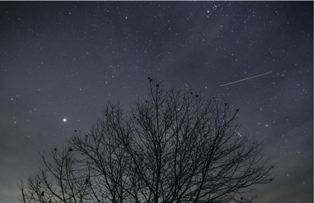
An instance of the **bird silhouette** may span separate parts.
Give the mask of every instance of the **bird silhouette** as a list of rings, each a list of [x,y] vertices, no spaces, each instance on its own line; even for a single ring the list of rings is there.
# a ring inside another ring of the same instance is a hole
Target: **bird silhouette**
[[[85,138],[85,142],[87,142],[88,136],[86,133]]]

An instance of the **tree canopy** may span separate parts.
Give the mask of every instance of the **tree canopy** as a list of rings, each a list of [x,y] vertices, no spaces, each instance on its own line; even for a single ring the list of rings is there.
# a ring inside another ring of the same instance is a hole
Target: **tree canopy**
[[[26,203],[40,202],[45,203],[51,202],[84,203],[100,202],[105,203],[152,203],[225,202],[251,202],[253,198],[249,195],[254,186],[271,182],[270,172],[273,167],[263,155],[261,142],[250,140],[248,136],[239,134],[239,125],[237,121],[238,109],[233,109],[226,101],[219,97],[208,97],[189,91],[166,87],[162,82],[148,78],[146,100],[137,100],[130,110],[124,110],[120,104],[107,103],[103,111],[103,115],[86,135],[76,130],[64,148],[54,148],[47,153],[41,155],[44,165],[39,172],[27,180],[27,184],[21,183],[21,202]]]

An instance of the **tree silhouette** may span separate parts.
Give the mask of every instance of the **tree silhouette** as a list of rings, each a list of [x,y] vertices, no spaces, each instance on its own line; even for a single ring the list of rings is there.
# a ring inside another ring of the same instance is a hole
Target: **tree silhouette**
[[[238,133],[239,126],[236,120],[238,109],[233,109],[224,100],[213,97],[209,99],[195,93],[166,87],[160,82],[148,78],[148,95],[146,100],[136,102],[132,109],[124,111],[119,103],[115,104],[107,103],[103,115],[85,136],[81,136],[81,132],[76,130],[73,136],[68,142],[68,146],[60,150],[55,148],[46,155],[41,155],[44,165],[35,176],[28,178],[27,185],[19,184],[22,195],[21,202],[27,203],[38,202],[66,202],[141,203],[145,202],[151,203],[226,202],[252,202],[251,193],[255,185],[269,183],[274,179],[269,176],[272,167],[262,155],[261,142],[252,141]]]

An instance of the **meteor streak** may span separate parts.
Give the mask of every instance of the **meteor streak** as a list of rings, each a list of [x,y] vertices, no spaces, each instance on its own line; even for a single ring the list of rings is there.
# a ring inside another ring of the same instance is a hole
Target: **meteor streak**
[[[253,76],[239,80],[232,82],[226,83],[219,86],[221,87],[233,84],[247,80],[259,77],[270,74],[273,72],[271,71],[261,74]]]

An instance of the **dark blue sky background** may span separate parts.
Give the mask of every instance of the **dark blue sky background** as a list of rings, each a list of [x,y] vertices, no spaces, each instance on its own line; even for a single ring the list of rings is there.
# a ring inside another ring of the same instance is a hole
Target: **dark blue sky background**
[[[258,197],[255,202],[309,203],[313,201],[313,28],[313,2],[0,2],[0,9],[0,202],[11,203],[17,202],[20,194],[17,184],[22,180],[26,180],[29,175],[34,175],[42,164],[38,152],[62,145],[72,134],[74,129],[81,129],[86,133],[96,120],[107,101],[119,101],[126,106],[137,99],[145,97],[145,83],[149,76],[164,80],[166,85],[182,88],[191,88],[207,96],[217,93],[230,101],[231,105],[240,108],[239,119],[242,125],[241,133],[264,142],[265,155],[278,164],[274,170],[275,180],[270,184],[259,187]],[[221,87],[219,85],[270,72],[273,73]]]

